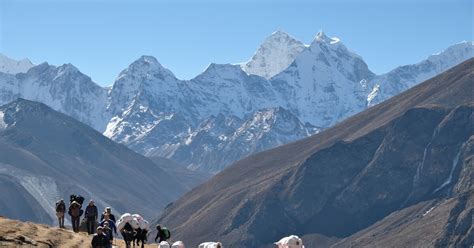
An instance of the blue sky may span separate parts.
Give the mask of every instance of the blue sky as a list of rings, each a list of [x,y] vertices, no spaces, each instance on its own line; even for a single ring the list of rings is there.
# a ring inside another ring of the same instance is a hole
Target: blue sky
[[[52,64],[72,63],[100,85],[111,85],[119,72],[140,56],[145,54],[154,56],[166,67],[173,71],[178,78],[189,79],[203,71],[209,63],[235,63],[248,60],[265,38],[277,29],[283,30],[306,43],[310,43],[317,32],[322,29],[330,36],[338,36],[347,47],[361,55],[374,72],[383,73],[399,65],[414,63],[455,43],[465,40],[473,40],[473,0],[393,0],[337,1],[257,0],[159,1],[22,1],[0,0],[0,52],[15,59],[28,57],[35,63],[46,61]]]

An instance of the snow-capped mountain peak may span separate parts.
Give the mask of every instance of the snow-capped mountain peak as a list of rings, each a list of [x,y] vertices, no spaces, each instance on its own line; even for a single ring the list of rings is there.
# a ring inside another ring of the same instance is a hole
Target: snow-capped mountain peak
[[[438,64],[442,63],[447,64],[451,64],[456,63],[456,64],[470,57],[474,57],[474,42],[463,41],[463,42],[458,43],[449,47],[441,52],[432,55],[427,58],[427,60],[433,63]]]
[[[370,107],[381,102],[414,86],[419,83],[445,71],[454,66],[470,58],[474,57],[474,43],[471,41],[468,42],[464,41],[449,47],[441,52],[433,54],[426,59],[416,64],[402,66],[398,67],[391,71],[376,77],[369,83],[369,87],[374,87],[377,85],[378,89],[376,95],[369,104]]]
[[[10,58],[0,53],[0,72],[9,73],[9,74],[24,73],[34,66],[34,65],[30,60],[26,58],[18,61]]]
[[[331,39],[323,32],[325,31],[320,30],[322,31],[319,31],[316,35],[315,39],[313,40],[320,42],[329,42]]]
[[[306,46],[301,41],[297,40],[286,33],[284,31],[278,30],[265,39],[256,52],[249,61],[242,65],[243,70],[250,74],[258,75],[268,79],[279,73],[288,67],[293,62],[297,55],[303,51]]]
[[[243,73],[244,74],[245,74],[241,67],[239,65],[229,64],[221,64],[211,63],[204,71],[204,72],[199,75],[194,79],[199,80],[203,80],[218,77],[226,79],[238,77],[241,77]]]
[[[319,31],[316,35],[312,43],[311,42],[311,47],[318,45],[318,46],[322,44],[329,45],[337,46],[341,45],[343,46],[341,41],[339,38],[335,37],[330,37],[325,34],[324,31]]]
[[[192,168],[216,172],[232,162],[256,152],[308,136],[319,129],[327,128],[344,119],[403,91],[422,81],[439,73],[473,56],[473,42],[464,42],[453,46],[415,65],[403,66],[383,75],[375,76],[360,56],[350,50],[337,38],[328,36],[322,31],[317,34],[310,46],[306,45],[280,30],[268,36],[247,64],[221,64],[211,63],[201,74],[190,80],[179,80],[153,56],[141,56],[120,73],[111,88],[98,86],[71,64],[67,64],[57,67],[46,63],[33,67],[26,73],[12,74],[0,73],[0,103],[7,103],[19,97],[44,103],[92,126],[116,142],[122,143],[143,154],[163,156],[175,160]]]
[[[66,76],[78,73],[80,73],[79,69],[73,65],[69,63],[65,64],[62,64],[64,65],[57,67],[58,72],[56,77]],[[87,75],[86,77],[88,77]]]
[[[121,72],[118,77],[117,80],[127,75],[133,75],[137,77],[149,77],[172,78],[176,78],[174,74],[168,69],[161,65],[155,57],[146,55],[143,55],[138,59],[133,62],[129,67]]]

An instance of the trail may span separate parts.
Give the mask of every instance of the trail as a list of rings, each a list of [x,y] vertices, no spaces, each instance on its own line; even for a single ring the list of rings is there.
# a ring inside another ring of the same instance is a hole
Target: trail
[[[47,248],[52,247],[76,248],[89,247],[92,237],[93,236],[83,232],[75,233],[70,230],[53,227],[46,225],[28,222],[24,222],[8,219],[0,216],[0,247],[4,248],[29,247]],[[124,240],[115,240],[113,248],[125,248]],[[147,245],[144,247],[148,248],[153,247],[152,245]]]

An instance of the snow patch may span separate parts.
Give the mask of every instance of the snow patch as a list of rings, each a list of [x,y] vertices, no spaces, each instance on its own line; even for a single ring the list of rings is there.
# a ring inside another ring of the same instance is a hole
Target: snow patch
[[[5,130],[7,127],[7,125],[4,120],[4,112],[0,111],[0,131],[3,130]]]
[[[453,160],[452,167],[449,175],[446,179],[438,188],[433,191],[433,193],[435,193],[442,189],[446,186],[450,184],[451,184],[455,170],[458,164],[461,152],[461,149],[456,155]]]
[[[435,206],[432,207],[428,210],[422,215],[423,217],[427,215],[433,210],[435,209]]]
[[[367,106],[372,106],[373,103],[372,103],[375,98],[376,98],[379,93],[380,89],[380,85],[378,84],[377,83],[369,94],[367,98]]]

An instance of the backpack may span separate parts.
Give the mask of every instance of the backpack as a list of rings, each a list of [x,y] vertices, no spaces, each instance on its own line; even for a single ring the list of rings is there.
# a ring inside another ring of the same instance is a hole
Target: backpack
[[[72,203],[74,201],[78,202],[81,205],[83,205],[85,198],[83,196],[79,195],[72,194],[71,196],[70,194],[70,203]]]
[[[165,226],[164,228],[163,226],[162,231],[164,235],[164,237],[166,240],[170,238],[171,234],[170,236],[170,232]]]
[[[85,198],[83,196],[79,195],[76,197],[76,201],[80,204],[83,205]]]

